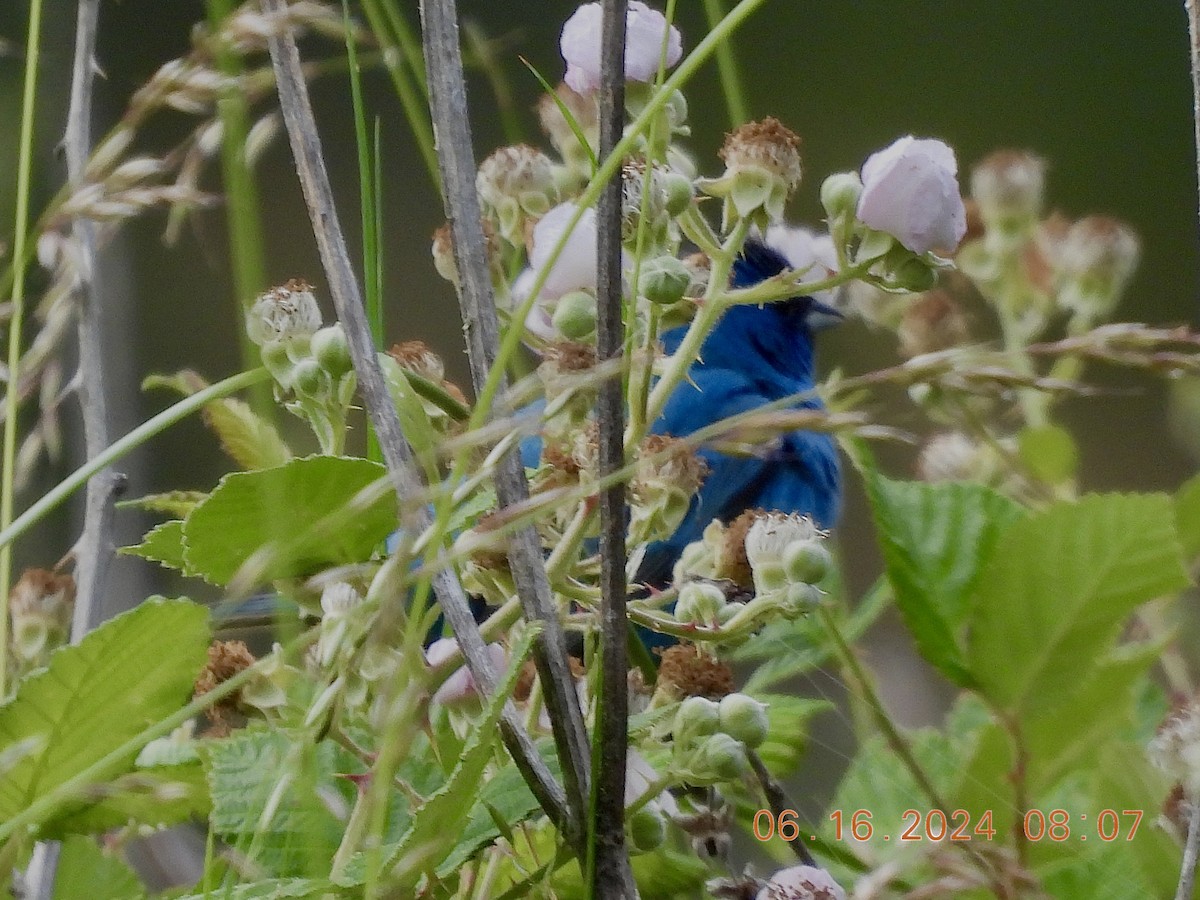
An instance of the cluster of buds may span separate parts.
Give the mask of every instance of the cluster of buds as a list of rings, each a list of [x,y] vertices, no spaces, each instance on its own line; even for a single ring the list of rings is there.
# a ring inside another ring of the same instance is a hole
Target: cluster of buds
[[[734,781],[750,770],[747,752],[761,745],[767,737],[769,725],[766,705],[744,694],[732,693],[716,701],[700,696],[687,697],[678,707],[672,726],[674,768],[685,774],[688,783],[707,784]]]
[[[347,412],[357,386],[346,336],[339,324],[323,327],[321,314],[311,285],[299,280],[292,280],[259,296],[246,314],[247,334],[259,347],[262,360],[274,379],[276,396],[286,408],[309,423],[326,453],[338,453],[344,440]]]
[[[75,593],[74,579],[69,575],[61,575],[42,569],[27,569],[11,590],[8,613],[10,618],[9,643],[11,663],[20,674],[45,665],[51,652],[66,643],[69,636]]]

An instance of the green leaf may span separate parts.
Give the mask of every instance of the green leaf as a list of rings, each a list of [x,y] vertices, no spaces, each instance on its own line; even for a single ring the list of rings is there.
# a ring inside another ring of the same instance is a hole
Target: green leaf
[[[203,820],[210,813],[208,786],[203,768],[198,761],[189,764],[136,769],[133,773],[118,778],[106,787],[104,798],[76,813],[68,815],[54,825],[57,833],[97,834],[134,823],[152,828],[163,828],[194,820]]]
[[[983,566],[1004,529],[1022,514],[1019,505],[983,485],[967,483],[930,483],[894,481],[876,473],[871,479],[869,491],[889,578],[895,592],[896,604],[923,657],[955,683],[967,687],[974,682],[966,656],[963,628],[969,614],[969,600]]]
[[[1192,562],[1200,555],[1200,474],[1185,482],[1177,492],[1175,502],[1176,521],[1185,560]]]
[[[808,746],[809,722],[814,716],[836,708],[834,704],[827,700],[806,698],[777,694],[753,694],[754,698],[768,705],[768,737],[758,749],[759,755],[773,776],[783,778],[794,775]]]
[[[145,728],[176,711],[191,698],[195,678],[205,662],[209,640],[208,611],[191,601],[154,598],[100,626],[78,645],[60,648],[51,655],[49,666],[21,682],[15,697],[0,709],[0,747],[36,739],[37,751],[21,759],[0,781],[0,820],[8,819],[142,732]],[[104,777],[114,778],[133,769],[135,754],[114,764]],[[62,802],[78,811],[85,802],[74,798]]]
[[[197,504],[208,495],[200,491],[178,490],[146,495],[139,498],[117,502],[116,507],[120,509],[133,508],[171,516],[180,519],[185,518]]]
[[[333,887],[328,880],[297,878],[286,878],[282,879],[270,879],[227,887],[222,886],[202,893],[190,894],[178,900],[321,900],[329,896]]]
[[[261,417],[244,401],[234,398],[226,398],[206,404],[202,414],[205,422],[218,436],[222,449],[242,468],[251,470],[268,468],[284,464],[292,458],[291,451],[284,442],[275,426]]]
[[[504,705],[514,689],[525,658],[531,650],[537,629],[527,628],[510,649],[509,668],[490,701],[482,719],[473,730],[460,756],[459,762],[444,786],[426,800],[414,813],[412,825],[390,857],[387,868],[400,867],[395,873],[399,894],[406,894],[414,888],[421,875],[435,868],[459,840],[486,767],[499,736],[497,725]]]
[[[360,767],[328,740],[312,746],[307,735],[263,727],[252,727],[235,732],[231,737],[206,742],[207,771],[212,801],[210,825],[214,832],[273,876],[316,876],[327,872],[344,830],[344,823],[335,816],[323,796],[348,798],[348,783],[336,778],[334,773],[355,771]],[[264,822],[264,811],[270,804],[272,812]]]
[[[216,584],[228,584],[248,561],[255,559],[254,581],[304,576],[329,566],[365,561],[384,538],[397,527],[397,499],[385,483],[385,467],[360,458],[315,456],[291,461],[276,468],[228,475],[184,521],[185,562],[193,572]]]
[[[1070,432],[1058,425],[1045,425],[1036,427],[1025,427],[1017,436],[1019,458],[1034,476],[1044,482],[1054,485],[1066,482],[1075,476],[1078,466],[1079,456],[1077,446]]]
[[[998,707],[1012,713],[1043,710],[1076,691],[1115,640],[1120,624],[1140,603],[1176,591],[1189,583],[1181,562],[1170,497],[1155,495],[1091,495],[1075,503],[1061,503],[1013,524],[1001,537],[978,586],[971,626],[970,665],[986,696]]]
[[[102,851],[94,839],[77,835],[68,837],[63,841],[58,859],[52,896],[53,900],[77,900],[83,896],[97,900],[131,900],[145,896],[146,892],[133,870],[123,861]]]
[[[180,520],[169,520],[156,526],[147,533],[140,544],[119,548],[119,554],[138,556],[147,560],[158,563],[164,567],[175,569],[188,574],[189,570],[185,561],[184,542],[184,522]]]

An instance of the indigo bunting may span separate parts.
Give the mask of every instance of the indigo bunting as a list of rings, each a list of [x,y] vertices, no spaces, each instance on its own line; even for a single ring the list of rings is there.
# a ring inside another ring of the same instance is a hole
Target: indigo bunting
[[[651,431],[682,438],[723,419],[814,388],[814,331],[841,319],[839,312],[805,295],[761,306],[736,306],[726,312],[706,338],[683,383],[673,393]],[[785,433],[754,456],[731,456],[703,446],[698,452],[709,467],[709,474],[694,497],[682,523],[668,539],[650,544],[638,570],[637,582],[659,588],[669,583],[675,562],[688,544],[699,539],[705,527],[715,518],[727,523],[744,511],[755,508],[810,515],[820,527],[833,527],[839,510],[840,480],[836,447],[830,434],[806,431]],[[738,288],[750,287],[790,267],[782,254],[756,240],[749,240],[733,267],[731,285]],[[682,327],[663,333],[661,340],[668,354],[678,349],[686,330]],[[800,399],[793,408],[822,409],[816,396]]]

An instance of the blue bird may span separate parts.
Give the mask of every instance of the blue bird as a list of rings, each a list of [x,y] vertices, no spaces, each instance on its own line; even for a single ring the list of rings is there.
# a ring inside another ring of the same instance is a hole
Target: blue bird
[[[814,388],[814,331],[841,319],[841,313],[805,295],[761,306],[735,306],[724,314],[704,341],[699,357],[689,368],[687,379],[674,391],[651,431],[683,438],[718,421]],[[830,434],[796,430],[782,436],[756,456],[731,456],[703,446],[698,452],[710,469],[681,524],[669,538],[649,545],[638,571],[637,582],[660,589],[670,582],[675,562],[689,543],[699,540],[705,527],[715,518],[727,523],[753,507],[809,515],[823,528],[834,526],[840,508],[840,479],[836,446]],[[732,268],[732,287],[748,288],[789,268],[784,256],[757,240],[749,240]],[[680,327],[664,333],[661,340],[668,354],[677,351],[687,329]],[[814,396],[798,400],[793,408],[821,409],[821,401]]]

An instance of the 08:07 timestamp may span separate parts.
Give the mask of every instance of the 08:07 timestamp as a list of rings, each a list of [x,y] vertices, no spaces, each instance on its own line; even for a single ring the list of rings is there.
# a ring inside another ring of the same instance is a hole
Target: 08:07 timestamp
[[[860,809],[852,811],[835,810],[829,814],[835,841],[848,839],[863,842],[881,838],[886,841],[894,837],[900,841],[994,841],[998,835],[992,810],[984,810],[975,818],[966,809],[957,809],[949,813],[937,808],[924,812],[911,808],[902,812],[899,833],[894,835],[878,828],[871,810]],[[1072,814],[1060,808],[1050,810],[1030,809],[1023,814],[1021,825],[1024,839],[1031,842],[1043,841],[1064,842],[1074,837],[1085,842],[1090,835],[1104,842],[1133,841],[1143,818],[1143,809],[1103,809],[1097,815]],[[802,835],[796,810],[787,809],[776,814],[770,810],[760,808],[753,818],[753,834],[759,841],[766,841],[777,835],[785,841],[791,841]]]

